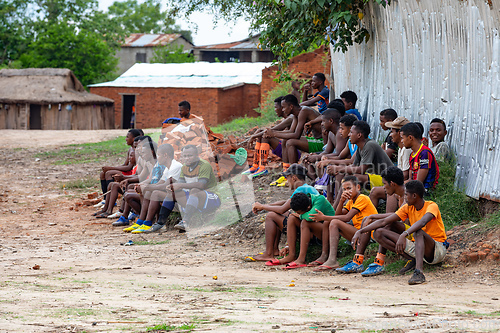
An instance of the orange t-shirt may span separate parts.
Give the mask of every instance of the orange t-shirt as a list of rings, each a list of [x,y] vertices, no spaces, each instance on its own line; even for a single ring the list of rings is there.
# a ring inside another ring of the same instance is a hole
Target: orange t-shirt
[[[415,206],[410,206],[407,204],[403,205],[396,213],[402,221],[409,219],[410,225],[412,225],[421,219],[426,213],[430,213],[435,217],[427,223],[422,229],[425,232],[430,236],[436,241],[441,242],[445,242],[447,238],[444,226],[438,206],[435,202],[431,201],[425,201],[423,208],[420,210],[416,210]]]
[[[344,208],[349,211],[354,208],[360,211],[352,218],[353,224],[356,229],[360,229],[363,219],[368,216],[378,213],[375,207],[371,201],[369,197],[361,193],[356,199],[357,200],[353,203],[352,199],[348,201]]]

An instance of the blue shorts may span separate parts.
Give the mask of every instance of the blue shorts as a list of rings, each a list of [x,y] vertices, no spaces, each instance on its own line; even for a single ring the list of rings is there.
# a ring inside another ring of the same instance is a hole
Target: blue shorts
[[[214,211],[218,208],[220,207],[221,203],[219,196],[216,194],[205,190],[206,198],[202,208],[198,208],[198,210],[202,213],[209,213]],[[183,192],[184,190],[186,197],[186,201],[189,197],[189,190],[184,189]],[[181,206],[181,211],[184,212],[185,208]]]

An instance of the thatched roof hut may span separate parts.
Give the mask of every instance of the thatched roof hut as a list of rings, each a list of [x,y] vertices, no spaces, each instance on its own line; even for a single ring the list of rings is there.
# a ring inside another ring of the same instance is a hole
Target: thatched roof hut
[[[9,129],[105,129],[114,127],[114,101],[104,97],[87,92],[81,83],[69,69],[46,68],[42,69],[6,69],[0,70],[0,128]]]

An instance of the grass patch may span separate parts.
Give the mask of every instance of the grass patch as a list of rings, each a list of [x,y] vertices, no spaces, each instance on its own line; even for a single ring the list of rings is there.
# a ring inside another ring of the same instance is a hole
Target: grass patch
[[[60,184],[60,188],[63,189],[82,189],[97,188],[99,184],[98,182],[98,178],[94,177],[88,177],[83,179],[71,180],[67,182]]]
[[[476,201],[465,194],[463,190],[455,188],[456,163],[453,159],[452,161],[440,161],[439,163],[440,175],[438,184],[432,194],[432,200],[438,204],[446,230],[448,230],[457,225],[461,225],[463,221],[471,221],[475,222],[479,221],[480,217]],[[498,215],[498,220],[500,223],[500,215]]]
[[[245,134],[250,129],[256,126],[262,127],[267,126],[278,119],[274,110],[274,100],[275,98],[289,94],[291,90],[290,81],[281,83],[268,93],[266,99],[262,105],[260,105],[258,109],[254,109],[260,114],[260,117],[244,117],[236,118],[229,122],[213,127],[212,130],[217,133],[221,133],[226,135],[231,134],[239,136]]]
[[[165,244],[169,243],[169,240],[166,240],[162,241],[136,241],[135,240],[134,245],[158,245]]]
[[[81,164],[94,162],[98,161],[102,161],[114,156],[120,155],[124,156],[129,148],[125,141],[125,136],[121,136],[114,139],[95,143],[75,144],[66,146],[54,150],[36,154],[35,157],[49,160],[52,164],[59,165]]]
[[[190,324],[174,325],[160,324],[155,326],[146,328],[146,331],[167,331],[165,332],[174,331],[185,331],[190,332],[196,328],[196,324]]]
[[[500,210],[488,216],[483,220],[484,222],[484,226],[488,229],[489,229],[500,226]]]

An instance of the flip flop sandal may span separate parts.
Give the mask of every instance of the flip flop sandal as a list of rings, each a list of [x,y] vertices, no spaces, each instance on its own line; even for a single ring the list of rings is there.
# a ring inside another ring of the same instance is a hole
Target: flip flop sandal
[[[97,216],[102,214],[106,212],[99,211],[94,213],[93,212],[92,216]]]
[[[320,266],[324,264],[324,262],[321,262],[317,260],[311,262],[306,266],[309,267],[315,267]]]
[[[101,218],[106,218],[111,214],[104,212],[106,213],[104,213],[97,215],[96,214],[96,218],[100,219]]]
[[[272,259],[274,260],[270,260],[265,263],[266,266],[278,266],[283,264],[281,263],[280,263],[279,259]]]
[[[307,264],[298,264],[294,262],[292,262],[288,264],[284,267],[282,269],[286,270],[300,268],[307,267]]]
[[[256,262],[257,260],[250,256],[246,256],[244,259],[244,261],[249,262]]]
[[[333,267],[328,266],[324,265],[321,265],[319,266],[312,271],[315,272],[322,272],[332,270],[335,268]]]

